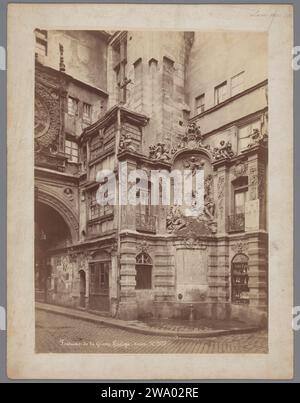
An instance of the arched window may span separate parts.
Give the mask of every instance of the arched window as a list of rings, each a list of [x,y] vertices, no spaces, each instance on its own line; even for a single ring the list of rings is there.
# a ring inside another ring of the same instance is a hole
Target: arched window
[[[151,289],[152,287],[152,260],[150,256],[146,253],[143,252],[136,256],[136,289]]]
[[[248,271],[248,257],[243,254],[236,254],[232,260],[231,267],[231,299],[233,303],[242,304],[249,304],[249,291],[248,282],[249,278]]]

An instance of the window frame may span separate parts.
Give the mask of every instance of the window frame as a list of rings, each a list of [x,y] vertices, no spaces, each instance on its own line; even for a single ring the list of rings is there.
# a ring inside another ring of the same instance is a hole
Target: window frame
[[[205,93],[203,93],[201,94],[195,98],[195,114],[197,115],[203,113],[205,110]],[[200,102],[200,99],[203,99],[203,103],[198,103],[199,100]],[[200,112],[199,110],[200,108]]]
[[[69,95],[68,94],[67,101],[67,112],[69,116],[76,117],[79,115],[79,99],[73,96]],[[70,104],[69,101],[72,100],[72,111],[73,109],[74,103],[76,106],[76,110],[71,112],[70,108]]]
[[[215,85],[214,92],[214,102],[215,106],[220,104],[225,101],[228,97],[228,86],[227,79],[220,84],[216,86]],[[219,95],[217,98],[217,94],[219,94],[219,90],[222,88],[224,88],[226,91],[224,99],[220,100],[222,101],[219,100]]]
[[[244,90],[244,76],[245,72],[244,70],[239,73],[231,77],[230,82],[230,93],[231,97],[236,95],[240,93]],[[242,87],[238,92],[234,93],[233,92],[233,88],[235,88],[239,86],[233,87],[233,80],[242,76],[243,78],[242,83]]]
[[[245,208],[247,200],[248,188],[248,186],[246,185],[238,187],[237,186],[234,190],[234,194],[233,211],[235,216],[238,214],[245,214]],[[239,211],[239,213],[236,209],[237,205],[236,204],[236,194],[239,194],[237,193],[244,194],[244,207],[243,211]]]
[[[75,163],[79,163],[79,146],[77,142],[73,140],[71,140],[67,138],[65,141],[64,152],[67,157],[68,161],[68,162]],[[67,148],[68,149],[71,151],[70,153],[66,152]],[[74,155],[73,151],[75,150],[77,151],[77,155],[76,152]],[[76,145],[76,147],[72,147],[75,145]],[[70,145],[67,144],[69,143]]]
[[[86,103],[88,102],[83,102],[82,109],[82,117],[84,122],[91,123],[92,121],[92,104]],[[86,113],[85,111],[85,107],[88,107],[89,111],[89,113]]]
[[[153,288],[153,264],[150,255],[145,252],[140,252],[136,257],[136,262],[135,266],[136,274],[135,278],[136,282],[135,289],[138,290],[152,290]],[[141,273],[147,271],[147,277],[145,281],[144,282],[140,280],[141,278]],[[150,284],[145,285],[149,280]]]

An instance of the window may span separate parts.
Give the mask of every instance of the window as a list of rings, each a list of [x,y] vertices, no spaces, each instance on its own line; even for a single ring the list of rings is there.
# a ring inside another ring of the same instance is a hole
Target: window
[[[244,72],[242,72],[238,74],[231,78],[231,96],[233,96],[243,91],[244,87]]]
[[[68,158],[68,161],[73,162],[78,162],[78,145],[76,142],[68,140],[66,140],[65,143],[65,153]]]
[[[126,75],[127,53],[127,36],[125,33],[119,40],[117,44],[113,46],[113,59],[115,75],[115,79],[117,88],[118,100],[121,103],[126,103],[127,93],[127,85],[129,84],[130,80],[127,79]]]
[[[36,29],[35,32],[35,37],[36,41],[35,46],[35,53],[42,56],[46,56],[47,54],[47,31],[45,30]]]
[[[152,261],[150,257],[147,253],[141,252],[136,258],[136,289],[151,289],[152,287]]]
[[[224,101],[226,99],[227,95],[227,81],[226,81],[219,85],[220,86],[215,87],[215,105],[217,105]]]
[[[143,232],[150,232],[155,233],[156,229],[156,218],[153,214],[153,209],[151,203],[151,182],[141,180],[140,182],[138,178],[137,183],[137,187],[138,189],[136,194],[136,198],[137,203],[136,208],[136,230]]]
[[[231,270],[231,295],[233,303],[242,304],[249,304],[249,290],[248,283],[249,279],[248,270],[248,257],[243,254],[238,254],[232,259]]]
[[[253,132],[256,129],[260,131],[261,129],[261,124],[260,119],[249,124],[239,128],[238,145],[239,152],[247,148],[248,145],[250,141],[250,136]]]
[[[91,220],[96,219],[103,216],[111,214],[113,211],[113,206],[110,204],[99,204],[96,197],[98,188],[97,188],[90,193],[89,200],[89,219]]]
[[[94,190],[90,195],[90,204],[89,219],[92,220],[101,216],[102,215],[103,206],[101,206],[97,203],[96,196],[97,190]]]
[[[246,189],[239,189],[241,190],[236,190],[234,194],[234,211],[235,215],[240,214],[244,214],[245,212],[245,206],[247,191]]]
[[[78,100],[70,96],[68,98],[68,114],[72,116],[78,115]]]
[[[143,71],[142,66],[142,60],[140,57],[134,64],[134,103],[137,105],[142,106],[141,100],[142,98],[143,88],[142,75]]]
[[[174,87],[174,71],[175,73],[174,65],[174,61],[172,60],[167,57],[163,57],[163,76],[162,81],[163,91],[166,96],[172,96]]]
[[[205,108],[205,94],[203,94],[195,98],[195,112],[196,114],[200,114],[200,113],[204,112]]]
[[[83,120],[89,122],[91,122],[92,116],[92,105],[91,105],[87,103],[83,103]]]
[[[81,159],[80,157],[81,163],[82,170],[86,170],[87,166],[87,147],[85,144],[82,148],[81,155]]]

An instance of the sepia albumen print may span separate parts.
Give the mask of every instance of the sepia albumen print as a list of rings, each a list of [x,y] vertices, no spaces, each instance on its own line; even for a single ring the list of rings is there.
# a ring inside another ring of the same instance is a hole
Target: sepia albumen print
[[[267,353],[268,285],[267,162],[268,158],[268,100],[267,35],[263,33],[232,32],[58,31],[37,28],[35,34],[35,249],[36,352],[156,353]],[[192,191],[188,199],[188,183]]]
[[[293,300],[292,256],[293,252],[293,92],[292,81],[293,11],[291,6],[259,5],[227,5],[11,4],[8,11],[8,343],[8,376],[15,379],[288,379],[293,375],[293,330],[291,325]]]

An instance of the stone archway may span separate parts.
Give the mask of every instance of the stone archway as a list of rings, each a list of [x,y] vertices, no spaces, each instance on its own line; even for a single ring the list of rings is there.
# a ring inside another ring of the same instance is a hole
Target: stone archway
[[[78,234],[79,224],[78,219],[75,213],[71,208],[71,207],[67,205],[65,201],[60,198],[60,196],[50,191],[46,191],[40,188],[36,188],[36,201],[47,205],[57,211],[67,224],[69,228],[73,244],[78,240]]]

